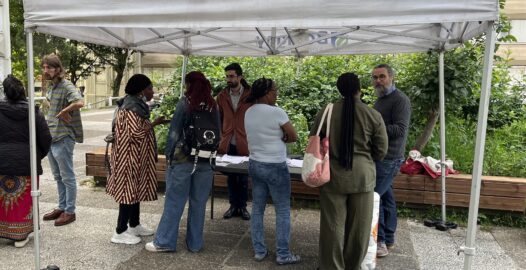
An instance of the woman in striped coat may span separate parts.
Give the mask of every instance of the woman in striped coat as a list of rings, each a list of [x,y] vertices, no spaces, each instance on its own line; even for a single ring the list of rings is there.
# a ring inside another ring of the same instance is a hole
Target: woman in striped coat
[[[157,153],[155,137],[153,126],[149,119],[150,115],[148,106],[145,101],[153,97],[153,87],[149,78],[142,74],[135,74],[129,80],[125,88],[126,96],[117,102],[118,106],[113,125],[115,139],[111,152],[110,164],[111,168],[107,186],[107,193],[112,196],[119,205],[119,213],[116,231],[111,239],[111,242],[121,244],[138,244],[141,240],[140,236],[153,235],[153,231],[142,226],[139,218],[141,201],[152,201],[157,199],[156,191],[157,187],[155,168]]]

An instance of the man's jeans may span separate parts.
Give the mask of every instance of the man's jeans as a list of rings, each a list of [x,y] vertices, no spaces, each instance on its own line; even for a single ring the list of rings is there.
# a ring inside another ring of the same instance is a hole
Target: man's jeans
[[[71,137],[67,136],[52,144],[48,155],[49,163],[57,185],[59,198],[59,203],[58,208],[68,213],[75,213],[75,208],[77,188],[73,164],[73,154],[75,142]]]
[[[158,227],[154,242],[155,246],[167,250],[176,251],[180,221],[185,208],[186,201],[189,201],[187,224],[186,243],[188,250],[195,253],[203,248],[203,233],[206,205],[210,191],[212,187],[213,173],[211,166],[208,162],[198,162],[194,175],[190,175],[194,165],[189,162],[171,165],[168,169],[166,176],[166,194],[163,214]]]
[[[394,244],[395,238],[395,233],[397,225],[397,213],[396,204],[392,187],[393,178],[398,174],[401,164],[405,161],[402,159],[396,159],[394,160],[390,160],[376,161],[376,184],[375,191],[379,194],[381,199],[380,203],[379,214],[378,239],[378,243]]]
[[[264,236],[264,213],[268,197],[270,195],[274,205],[276,216],[276,254],[278,258],[288,258],[291,254],[289,249],[290,233],[290,201],[291,187],[289,170],[286,162],[280,163],[267,163],[250,160],[249,165],[249,173],[252,179],[252,194],[253,198],[252,207],[251,232],[252,242],[255,254],[262,255],[267,252]]]
[[[248,192],[248,176],[245,174],[241,174],[229,173],[227,181],[228,185],[228,189],[229,199],[230,205],[236,208],[244,208],[247,206]],[[237,155],[237,150],[235,145],[230,144],[229,146],[228,155]]]

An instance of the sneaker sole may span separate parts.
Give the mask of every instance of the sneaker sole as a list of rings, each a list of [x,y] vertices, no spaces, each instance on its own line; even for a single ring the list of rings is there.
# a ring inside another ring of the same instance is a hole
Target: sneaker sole
[[[110,241],[113,243],[118,244],[122,244],[133,245],[137,244],[141,242],[140,238],[139,241],[135,242],[129,242],[118,240],[112,238]]]

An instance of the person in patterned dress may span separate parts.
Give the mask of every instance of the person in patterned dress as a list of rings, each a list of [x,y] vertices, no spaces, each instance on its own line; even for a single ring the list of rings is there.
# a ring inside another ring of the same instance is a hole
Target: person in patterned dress
[[[0,125],[2,129],[0,135],[0,237],[15,240],[15,247],[22,247],[26,245],[33,230],[33,222],[31,188],[30,153],[28,115],[28,104],[22,82],[10,75],[3,81],[5,100],[0,100]],[[42,175],[41,159],[46,156],[50,148],[52,138],[48,127],[42,113],[36,108],[35,118],[36,124],[37,175]]]
[[[151,80],[143,74],[135,74],[128,81],[125,88],[126,96],[117,102],[118,107],[114,120],[114,140],[110,160],[110,173],[107,184],[107,193],[112,196],[119,205],[119,212],[116,230],[110,241],[119,244],[138,244],[141,240],[140,236],[146,236],[153,235],[153,230],[146,228],[140,224],[140,202],[147,201],[153,201],[157,199],[157,184],[155,166],[157,159],[157,152],[155,136],[153,128],[154,123],[149,122],[150,114],[148,106],[145,101],[153,97],[153,88]]]

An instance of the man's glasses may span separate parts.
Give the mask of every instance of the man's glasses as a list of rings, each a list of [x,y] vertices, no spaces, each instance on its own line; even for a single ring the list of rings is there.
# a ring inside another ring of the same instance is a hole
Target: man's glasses
[[[382,79],[382,80],[387,78],[388,77],[384,74],[380,74],[379,76],[373,75],[371,76],[372,80],[375,80]]]
[[[226,75],[225,78],[228,79],[232,79],[238,77],[238,75]]]

